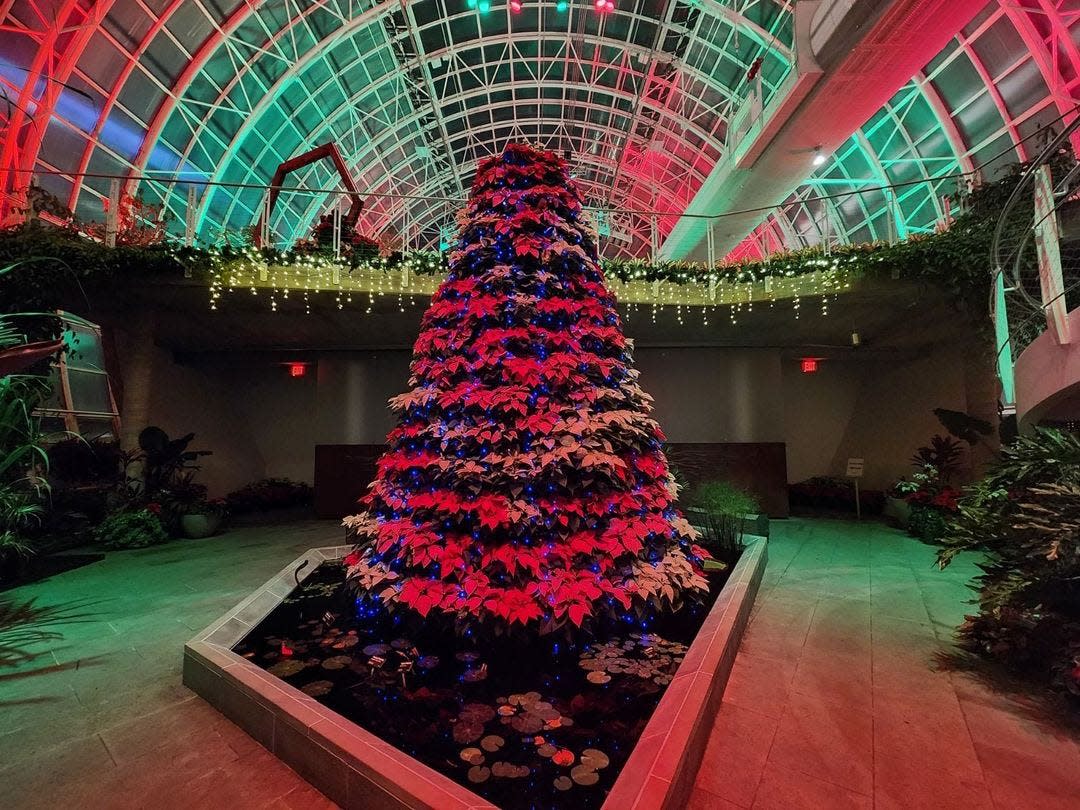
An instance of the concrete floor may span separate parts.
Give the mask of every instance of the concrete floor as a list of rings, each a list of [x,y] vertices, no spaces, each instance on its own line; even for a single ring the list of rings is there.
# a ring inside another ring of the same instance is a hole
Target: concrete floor
[[[794,520],[774,523],[769,566],[753,620],[740,651],[690,805],[691,810],[734,808],[1000,808],[1080,808],[1080,744],[1044,721],[1021,699],[995,694],[972,675],[937,671],[933,664],[964,612],[965,582],[975,571],[973,559],[963,559],[942,574],[933,564],[933,549],[877,524]],[[89,600],[87,621],[64,627],[64,640],[48,644],[33,664],[0,673],[0,806],[15,808],[320,808],[334,805],[179,683],[182,643],[308,547],[335,544],[342,534],[333,523],[311,524],[240,530],[209,540],[174,542],[160,548],[111,554],[102,562],[12,592],[50,605]]]

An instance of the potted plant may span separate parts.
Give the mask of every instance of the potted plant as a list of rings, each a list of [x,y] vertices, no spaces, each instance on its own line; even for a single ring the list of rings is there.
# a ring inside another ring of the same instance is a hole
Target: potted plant
[[[197,539],[211,536],[219,530],[226,514],[226,505],[223,499],[203,499],[189,504],[179,518],[180,528],[184,536],[191,539]]]

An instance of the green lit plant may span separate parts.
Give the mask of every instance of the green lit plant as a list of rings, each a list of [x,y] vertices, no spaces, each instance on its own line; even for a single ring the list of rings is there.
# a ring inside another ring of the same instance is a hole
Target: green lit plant
[[[957,515],[950,521],[938,559],[943,568],[962,550],[983,550],[989,559],[980,566],[984,572],[975,579],[979,608],[959,630],[960,641],[968,649],[991,658],[1012,669],[1046,681],[1080,700],[1080,437],[1068,432],[1042,428],[1002,448],[999,460],[959,501]]]
[[[116,513],[106,518],[96,531],[96,539],[108,549],[130,549],[141,548],[166,542],[168,536],[157,513],[161,508],[152,502],[148,507],[132,511]]]
[[[703,483],[694,489],[689,499],[690,505],[701,510],[704,527],[703,544],[707,547],[725,550],[734,550],[742,547],[745,516],[757,512],[759,508],[757,501],[744,491],[725,481],[709,481]]]
[[[33,549],[28,533],[41,523],[43,497],[49,492],[45,476],[48,466],[48,459],[42,444],[39,421],[34,414],[35,409],[50,391],[45,378],[14,374],[0,378],[0,580],[9,580],[16,577]]]

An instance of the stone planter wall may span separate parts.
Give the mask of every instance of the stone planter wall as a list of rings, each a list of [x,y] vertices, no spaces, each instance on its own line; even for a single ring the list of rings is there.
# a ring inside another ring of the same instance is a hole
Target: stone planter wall
[[[459,810],[494,807],[486,800],[385,742],[231,650],[321,562],[343,558],[349,546],[311,549],[184,646],[183,681],[340,806],[351,808]],[[604,810],[665,810],[685,807],[767,560],[767,540],[749,536],[747,548],[710,612],[604,803]]]

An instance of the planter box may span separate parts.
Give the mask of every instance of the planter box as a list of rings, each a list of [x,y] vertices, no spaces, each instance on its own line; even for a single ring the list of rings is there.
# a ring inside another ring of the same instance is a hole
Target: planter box
[[[343,558],[350,546],[311,549],[184,646],[183,682],[334,801],[346,808],[461,810],[494,807],[490,802],[404,753],[231,650],[321,562]],[[767,540],[748,536],[746,549],[709,613],[604,802],[604,810],[673,810],[687,805],[722,695],[766,565]]]

